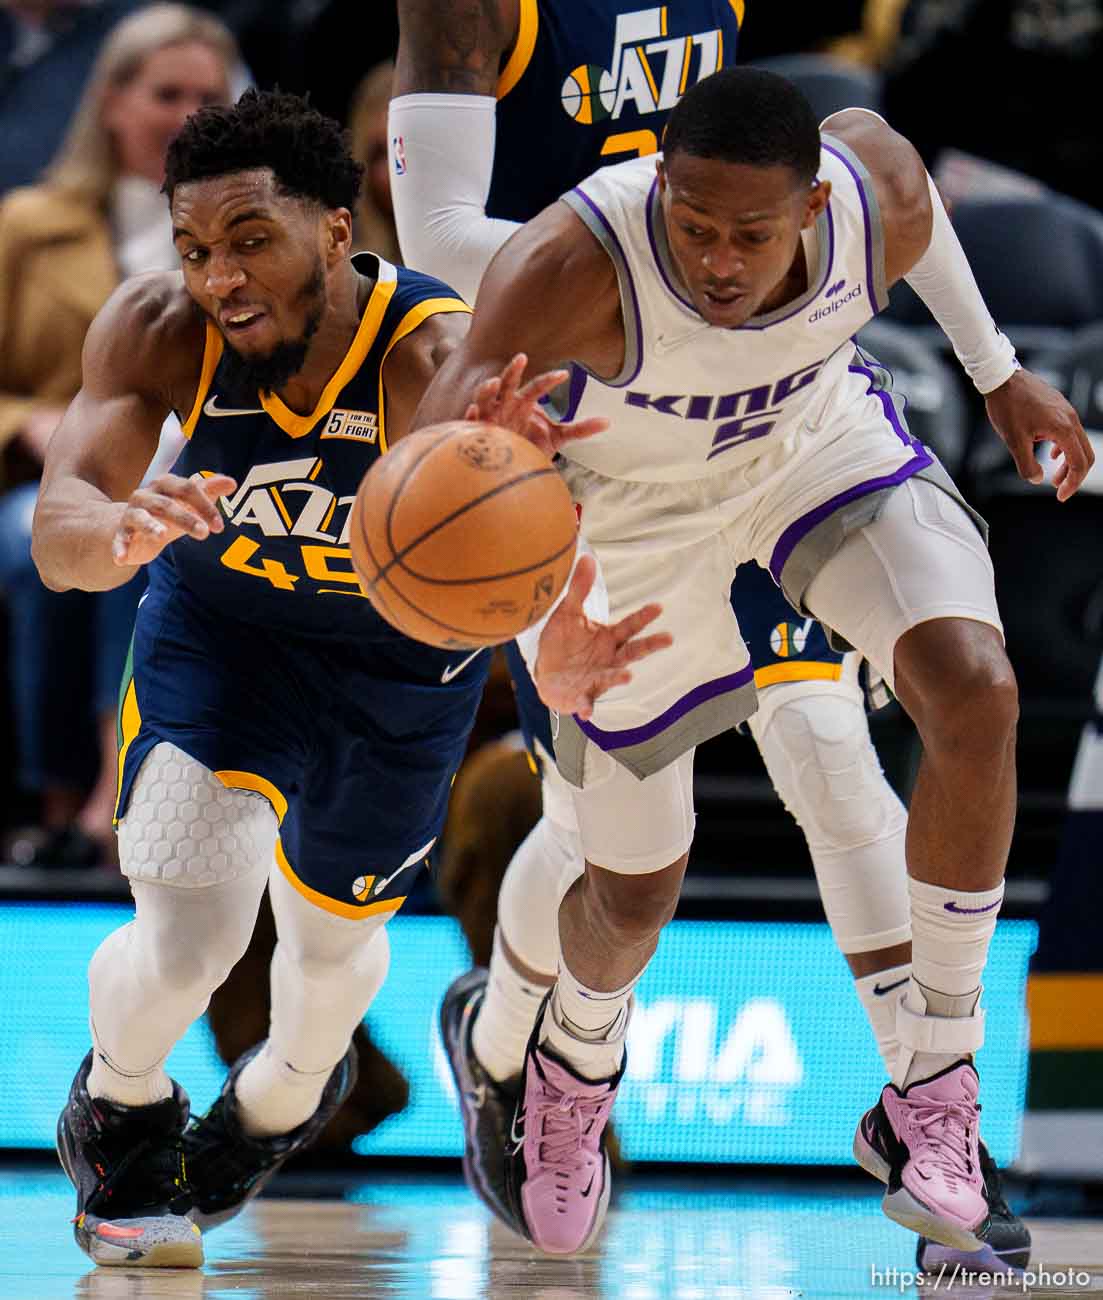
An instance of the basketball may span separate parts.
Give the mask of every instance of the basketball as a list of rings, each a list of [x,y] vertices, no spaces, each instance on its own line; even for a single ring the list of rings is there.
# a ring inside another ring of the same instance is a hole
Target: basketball
[[[519,435],[490,424],[453,420],[409,434],[373,465],[361,482],[352,511],[350,540],[351,558],[367,597],[384,620],[410,638],[444,648],[478,648],[508,641],[543,616],[560,593],[571,570],[576,544],[576,514],[567,488],[547,456]]]

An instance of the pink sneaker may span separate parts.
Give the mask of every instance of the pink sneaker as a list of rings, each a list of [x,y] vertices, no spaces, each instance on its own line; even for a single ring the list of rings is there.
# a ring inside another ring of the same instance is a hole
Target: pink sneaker
[[[964,1060],[927,1079],[914,1082],[902,1092],[893,1083],[884,1087],[879,1104],[863,1116],[854,1139],[854,1155],[860,1165],[888,1185],[882,1203],[885,1215],[939,1244],[964,1251],[982,1250],[990,1218],[979,1154],[979,1079],[973,1067]]]
[[[513,1119],[506,1173],[510,1204],[533,1244],[548,1254],[570,1254],[587,1249],[596,1238],[604,1222],[611,1189],[609,1162],[604,1146],[604,1132],[625,1066],[609,1080],[594,1082],[580,1078],[553,1051],[530,1040],[517,1107]]]

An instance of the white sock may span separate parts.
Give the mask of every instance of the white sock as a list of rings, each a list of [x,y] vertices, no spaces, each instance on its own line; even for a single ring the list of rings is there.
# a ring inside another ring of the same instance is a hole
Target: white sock
[[[498,1083],[509,1080],[521,1074],[526,1047],[542,1001],[554,979],[553,973],[548,975],[546,984],[530,982],[517,971],[505,955],[500,925],[495,931],[486,993],[472,1030],[472,1045],[476,1058]]]
[[[642,971],[623,987],[613,991],[593,990],[581,984],[571,973],[561,958],[556,986],[544,1015],[541,1038],[583,1078],[594,1081],[605,1080],[619,1071],[623,1062],[625,1038],[630,1014],[632,992]]]
[[[1003,881],[993,889],[978,892],[944,888],[908,877],[912,911],[912,977],[905,994],[905,1005],[915,1014],[937,1019],[959,1019],[973,1016],[979,999],[981,978],[1004,893]],[[894,1080],[900,1088],[933,1075],[962,1059],[960,1052],[912,1051],[901,1048],[894,1072]]]
[[[166,1099],[172,1095],[172,1083],[161,1064],[138,1074],[121,1071],[108,1057],[99,1042],[94,1023],[90,1022],[93,1040],[93,1060],[86,1084],[89,1095],[130,1106],[145,1106]]]
[[[300,1072],[273,1050],[270,1040],[246,1066],[237,1079],[234,1090],[242,1127],[249,1136],[262,1138],[288,1133],[309,1119],[317,1110],[324,1089],[332,1072],[332,1067],[318,1072]]]
[[[891,1078],[895,1067],[899,1045],[896,1030],[896,1010],[911,972],[911,964],[905,964],[854,979],[855,989],[868,1019],[881,1057]]]

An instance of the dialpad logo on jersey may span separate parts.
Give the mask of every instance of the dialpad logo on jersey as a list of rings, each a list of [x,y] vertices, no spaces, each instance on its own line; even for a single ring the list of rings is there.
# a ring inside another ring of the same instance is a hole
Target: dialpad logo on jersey
[[[804,1066],[783,1004],[772,998],[754,998],[743,1003],[729,1023],[720,1025],[718,1002],[708,999],[663,999],[645,1004],[637,1000],[628,1035],[628,1078],[643,1088],[642,1110],[649,1123],[726,1124],[738,1121],[749,1125],[779,1127],[790,1123],[789,1101],[804,1079]]]
[[[830,318],[834,313],[853,301],[862,297],[862,287],[860,283],[854,286],[844,293],[842,291],[846,285],[846,280],[841,280],[826,290],[824,297],[831,300],[821,305],[806,318],[809,323],[813,323]]]
[[[378,418],[376,413],[364,411],[333,409],[324,429],[319,436],[323,439],[328,438],[340,438],[375,444],[378,436]]]
[[[684,395],[666,394],[655,395],[630,390],[625,395],[625,405],[685,420],[723,421],[715,431],[709,460],[734,447],[765,436],[771,432],[793,395],[814,382],[824,363],[822,359],[772,383],[718,396],[707,394]]]
[[[641,115],[670,110],[688,87],[719,69],[723,60],[722,34],[719,29],[678,36],[667,35],[667,11],[676,12],[676,6],[660,6],[617,15],[610,69],[593,64],[579,66],[565,78],[560,98],[565,112],[578,124],[589,125],[608,119],[619,119],[628,104]],[[641,154],[657,149],[657,137],[650,149],[639,148]]]

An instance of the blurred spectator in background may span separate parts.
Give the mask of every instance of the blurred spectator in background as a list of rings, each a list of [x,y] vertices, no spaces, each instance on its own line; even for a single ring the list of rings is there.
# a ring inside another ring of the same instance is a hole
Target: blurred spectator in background
[[[202,0],[203,6],[218,13],[234,32],[258,85],[309,95],[314,107],[347,125],[352,97],[366,69],[394,55],[398,41],[398,23],[395,0],[281,0]]]
[[[140,6],[140,0],[8,0],[0,5],[0,195],[14,187],[35,182],[60,145],[105,36],[120,19]]]
[[[387,115],[394,73],[394,60],[385,60],[369,71],[355,90],[349,110],[348,122],[353,156],[365,166],[364,181],[355,217],[354,236],[357,248],[374,252],[392,263],[399,263],[401,258],[395,225],[391,195],[387,147]]]
[[[116,27],[103,47],[62,147],[40,185],[13,191],[0,204],[0,444],[17,443],[29,462],[40,468],[47,443],[65,407],[80,387],[80,359],[84,336],[94,315],[123,276],[178,266],[167,205],[160,192],[165,149],[187,115],[204,104],[226,101],[238,51],[230,32],[218,19],[182,5],[158,4],[131,15]],[[10,667],[21,784],[41,795],[40,827],[14,836],[8,854],[23,864],[89,865],[114,852],[111,826],[116,780],[114,711],[141,579],[107,593],[49,592],[40,583],[30,559],[30,527],[37,481],[11,488],[0,501],[0,584],[10,607]],[[94,712],[96,736],[88,723],[89,743],[81,745],[81,723]],[[171,429],[163,442],[166,457],[174,457]]]
[[[940,153],[950,147],[1025,173],[1068,195],[1103,209],[1103,137],[1099,125],[1097,73],[1103,65],[1103,0],[910,0],[902,16],[899,45],[887,72],[883,100],[886,118],[914,142],[930,169],[937,170]]]

